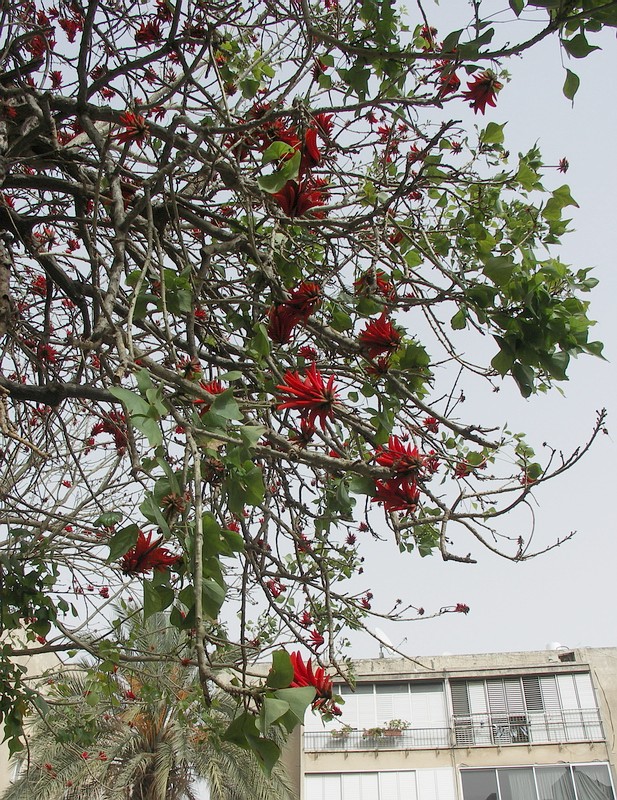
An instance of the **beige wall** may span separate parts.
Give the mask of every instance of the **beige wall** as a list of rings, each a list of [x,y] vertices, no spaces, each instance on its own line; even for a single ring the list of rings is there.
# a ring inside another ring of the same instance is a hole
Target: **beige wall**
[[[615,721],[617,717],[617,648],[573,649],[574,661],[562,661],[563,652],[554,651],[427,657],[414,661],[407,659],[377,659],[354,662],[357,682],[370,681],[458,678],[477,678],[524,674],[590,672],[598,701],[606,742],[550,744],[510,744],[499,747],[460,747],[435,749],[385,750],[381,745],[379,750],[301,753],[300,774],[296,774],[300,790],[298,796],[302,798],[301,777],[304,773],[378,771],[387,770],[452,768],[455,772],[459,767],[506,766],[606,761],[612,765],[613,781],[617,786]]]

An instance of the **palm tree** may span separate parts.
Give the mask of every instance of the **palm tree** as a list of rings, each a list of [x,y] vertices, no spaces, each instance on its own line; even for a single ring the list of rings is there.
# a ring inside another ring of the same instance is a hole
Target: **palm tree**
[[[236,710],[227,695],[214,693],[212,707],[206,707],[191,659],[190,638],[170,625],[168,615],[157,613],[144,622],[141,617],[134,617],[127,629],[118,631],[116,644],[130,660],[106,673],[87,664],[70,671],[48,691],[49,713],[34,726],[29,741],[29,757],[22,776],[3,793],[1,800],[182,800],[198,800],[196,781],[206,780],[212,800],[292,800],[293,794],[282,767],[277,765],[268,779],[253,754],[221,739]]]

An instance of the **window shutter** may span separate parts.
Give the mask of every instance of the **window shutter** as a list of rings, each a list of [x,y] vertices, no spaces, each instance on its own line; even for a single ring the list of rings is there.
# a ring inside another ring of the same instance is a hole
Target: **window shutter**
[[[454,716],[468,716],[470,713],[470,704],[468,694],[467,681],[454,681],[450,683],[451,698]]]
[[[403,719],[411,722],[411,714],[409,688],[409,684],[376,684],[376,716],[375,721],[378,726],[382,725],[392,719]]]
[[[488,699],[491,716],[505,716],[507,712],[506,693],[505,695],[504,683],[502,679],[495,679],[486,681]]]
[[[565,710],[577,710],[579,707],[575,684],[573,675],[557,675],[557,681],[561,702],[561,707]]]
[[[544,707],[542,699],[542,695],[540,685],[540,680],[538,676],[525,676],[522,680],[526,707],[528,711],[543,711]]]
[[[341,793],[341,776],[337,774],[310,774],[305,776],[305,780],[304,784],[305,790],[305,800],[342,800]]]
[[[519,715],[525,712],[525,706],[521,682],[520,678],[508,678],[504,680],[504,685],[506,698],[507,708],[510,715],[515,714]]]
[[[412,771],[402,771],[384,772],[379,773],[379,796],[380,800],[416,800],[415,773]]]
[[[584,709],[597,709],[597,704],[595,694],[592,683],[590,674],[576,674],[574,679],[579,700],[580,707]]]

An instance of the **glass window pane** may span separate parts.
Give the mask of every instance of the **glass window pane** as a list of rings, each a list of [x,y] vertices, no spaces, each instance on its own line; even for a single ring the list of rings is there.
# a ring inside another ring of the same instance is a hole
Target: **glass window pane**
[[[515,769],[498,769],[498,777],[501,796],[501,800],[537,800],[533,770],[530,768],[519,768]]]
[[[461,772],[464,800],[497,800],[498,796],[497,791],[497,783],[495,770],[465,770]]]
[[[610,783],[610,780],[607,765],[591,764],[590,765],[578,766],[573,768],[576,787],[579,800],[613,800],[613,794]]]
[[[536,779],[537,783],[539,800],[575,800],[575,795],[569,768],[565,767],[538,767],[536,770]]]

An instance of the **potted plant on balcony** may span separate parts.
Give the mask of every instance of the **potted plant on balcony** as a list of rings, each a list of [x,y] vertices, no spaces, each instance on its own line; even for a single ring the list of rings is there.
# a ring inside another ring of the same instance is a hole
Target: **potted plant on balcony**
[[[407,720],[399,719],[393,719],[387,722],[382,735],[387,736],[395,736],[399,737],[402,736],[403,731],[409,728],[410,724]]]
[[[334,729],[330,732],[332,737],[336,739],[346,739],[349,735],[353,728],[349,725],[346,724]]]
[[[363,738],[368,739],[377,739],[383,737],[385,734],[385,728],[379,727],[372,727],[374,728],[365,729],[363,732]]]

